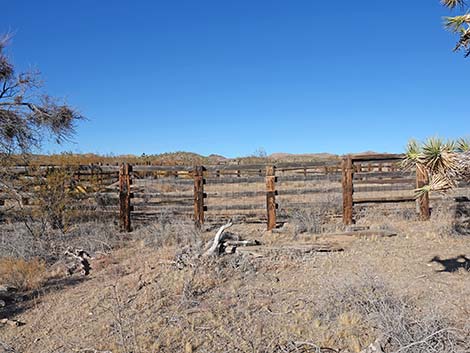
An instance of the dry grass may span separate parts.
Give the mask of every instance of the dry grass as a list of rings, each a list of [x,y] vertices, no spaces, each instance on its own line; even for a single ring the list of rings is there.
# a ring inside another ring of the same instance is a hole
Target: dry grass
[[[63,352],[106,350],[114,352],[327,352],[326,347],[338,352],[358,352],[379,337],[383,340],[385,352],[468,352],[470,320],[469,272],[463,268],[447,273],[441,263],[431,261],[436,256],[449,260],[469,252],[466,239],[437,234],[434,223],[394,222],[400,236],[387,239],[367,239],[350,242],[344,253],[319,254],[255,258],[236,255],[205,259],[197,257],[200,248],[194,244],[203,243],[213,236],[213,231],[196,232],[191,224],[173,221],[163,225],[158,224],[137,230],[133,235],[136,240],[127,247],[113,251],[100,266],[93,262],[91,279],[77,285],[43,296],[37,306],[17,316],[27,324],[19,328],[2,328],[0,335],[20,352],[52,352],[60,346]],[[264,225],[237,224],[230,230],[244,237],[276,243],[275,235],[264,232]],[[278,236],[292,239],[293,233]],[[308,241],[308,233],[304,233],[302,241]]]
[[[28,261],[16,258],[0,258],[0,284],[11,286],[20,291],[25,291],[34,290],[40,288],[45,281],[46,265],[44,261],[36,258]]]
[[[104,222],[90,222],[74,224],[66,234],[59,230],[46,227],[41,223],[14,223],[0,226],[0,258],[6,257],[19,258],[27,260],[35,258],[39,258],[43,259],[48,263],[52,263],[60,259],[68,247],[81,248],[93,254],[98,252],[107,253],[116,247],[120,246],[124,240],[123,235],[119,233],[118,228],[112,223]]]

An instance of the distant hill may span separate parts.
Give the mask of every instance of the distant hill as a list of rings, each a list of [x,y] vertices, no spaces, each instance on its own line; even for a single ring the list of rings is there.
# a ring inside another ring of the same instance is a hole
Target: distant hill
[[[280,153],[274,153],[268,156],[269,159],[275,161],[304,161],[323,160],[327,160],[338,159],[339,157],[338,155],[327,153],[312,153],[300,154]]]
[[[120,164],[124,162],[134,164],[161,165],[213,165],[236,164],[258,164],[288,162],[308,162],[313,161],[336,160],[342,158],[339,155],[327,153],[314,153],[296,154],[279,152],[266,156],[248,156],[233,158],[228,158],[224,156],[216,154],[205,156],[192,152],[178,151],[149,155],[143,154],[139,156],[133,155],[101,155],[89,153],[83,154],[78,154],[66,153],[51,155],[32,155],[29,161],[33,164],[52,165],[75,165],[98,164]],[[25,164],[24,159],[20,156],[16,156],[16,164]],[[377,153],[372,151],[367,151],[356,154],[372,154]]]

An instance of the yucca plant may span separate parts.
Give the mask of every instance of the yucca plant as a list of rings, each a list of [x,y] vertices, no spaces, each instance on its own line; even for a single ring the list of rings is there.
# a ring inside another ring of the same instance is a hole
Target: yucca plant
[[[405,154],[403,165],[408,170],[415,168],[426,175],[429,181],[428,184],[416,190],[417,196],[421,196],[432,191],[437,191],[444,192],[455,187],[460,180],[466,180],[470,181],[470,158],[469,143],[468,139],[460,139],[456,141],[445,141],[439,138],[432,137],[422,143],[412,140],[408,143]]]
[[[455,45],[454,51],[463,50],[467,58],[470,54],[470,15],[468,12],[462,15],[453,16],[444,18],[444,27],[450,31],[459,35],[459,39],[456,46]],[[452,10],[459,7],[463,10],[468,6],[464,0],[441,0],[441,3],[448,8]]]

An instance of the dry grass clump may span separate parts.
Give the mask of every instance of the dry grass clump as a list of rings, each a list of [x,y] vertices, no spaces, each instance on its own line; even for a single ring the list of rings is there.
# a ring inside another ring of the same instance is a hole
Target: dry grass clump
[[[359,276],[350,276],[331,282],[320,294],[319,303],[320,307],[316,324],[323,336],[322,344],[332,347],[337,347],[354,352],[358,352],[364,347],[374,342],[379,342],[385,352],[427,353],[431,352],[448,353],[463,353],[470,351],[470,333],[465,327],[455,328],[445,317],[431,309],[418,309],[412,299],[392,292],[383,281],[376,277],[364,274]]]
[[[28,261],[23,259],[9,258],[0,258],[0,284],[11,286],[21,291],[39,289],[45,280],[46,268],[45,262],[36,258]]]
[[[65,250],[69,247],[81,248],[90,253],[103,252],[108,252],[112,249],[120,245],[122,241],[122,237],[116,228],[114,224],[105,222],[89,222],[74,224],[65,235],[61,230],[44,227],[42,223],[15,223],[0,227],[0,257],[9,257],[29,260],[37,257],[42,259],[49,263],[56,261],[62,257]]]
[[[188,220],[179,220],[171,218],[167,218],[145,226],[137,230],[135,236],[143,240],[144,245],[157,249],[166,246],[172,247],[179,246],[184,247],[188,246],[202,248],[202,233],[199,228],[195,227],[194,223]]]
[[[321,202],[314,202],[310,208],[298,208],[289,210],[288,214],[290,222],[294,225],[294,231],[295,235],[307,232],[308,233],[319,233],[327,231],[336,231],[337,225],[332,222],[331,217],[334,214],[340,214],[341,210],[340,208],[341,202],[339,197],[329,195]]]

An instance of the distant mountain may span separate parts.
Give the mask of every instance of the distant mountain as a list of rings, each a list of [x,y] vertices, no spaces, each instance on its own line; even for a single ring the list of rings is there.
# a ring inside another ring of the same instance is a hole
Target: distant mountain
[[[281,153],[274,153],[268,156],[269,159],[275,161],[302,161],[323,160],[327,160],[338,159],[339,157],[338,155],[327,153],[311,153],[301,154]]]

